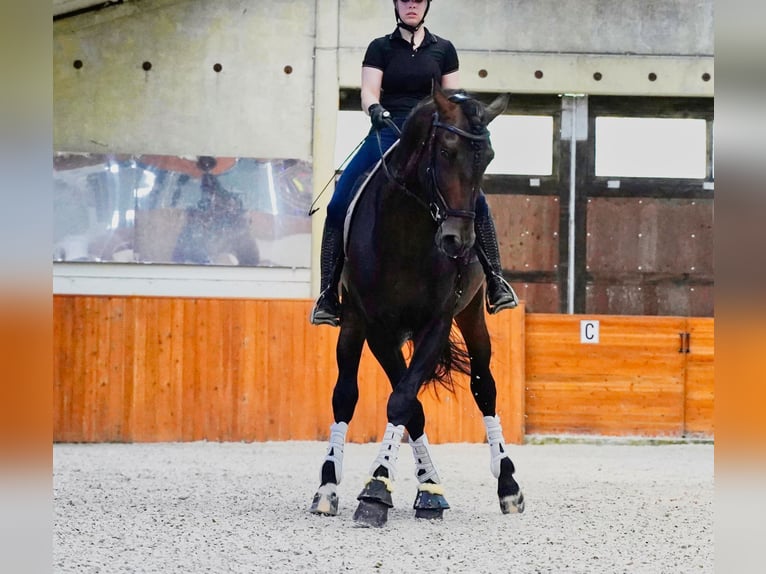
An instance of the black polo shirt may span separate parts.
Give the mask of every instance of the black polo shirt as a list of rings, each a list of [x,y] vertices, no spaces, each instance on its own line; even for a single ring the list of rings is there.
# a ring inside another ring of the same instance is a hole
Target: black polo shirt
[[[380,104],[395,117],[405,117],[420,100],[431,94],[432,80],[440,84],[442,76],[456,71],[460,68],[456,49],[450,41],[431,34],[426,28],[424,40],[414,52],[409,42],[402,38],[399,27],[393,33],[373,40],[368,46],[362,65],[383,70]]]

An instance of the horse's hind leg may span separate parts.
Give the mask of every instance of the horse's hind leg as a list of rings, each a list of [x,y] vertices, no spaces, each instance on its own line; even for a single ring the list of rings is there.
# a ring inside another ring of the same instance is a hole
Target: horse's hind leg
[[[343,455],[348,424],[352,419],[358,399],[358,372],[362,349],[365,339],[363,325],[354,314],[353,310],[348,309],[345,314],[336,349],[338,368],[338,378],[333,393],[332,401],[334,420],[330,427],[330,436],[329,443],[320,475],[320,486],[315,494],[309,512],[324,515],[338,515],[338,507],[337,486],[342,478]]]
[[[455,319],[464,339],[471,359],[471,381],[470,386],[473,397],[482,414],[490,450],[490,469],[494,477],[498,479],[498,487],[497,491],[502,513],[523,513],[525,504],[522,491],[513,476],[515,467],[506,450],[500,419],[496,412],[496,385],[490,369],[491,343],[482,306],[482,294],[480,290],[472,301]]]
[[[419,482],[418,491],[413,506],[416,518],[436,519],[442,518],[444,510],[449,508],[437,470],[430,453],[428,440],[425,430],[425,419],[422,403],[416,399],[411,418],[407,423],[408,439],[415,462],[415,474]],[[367,340],[369,347],[389,378],[393,389],[406,372],[407,366],[401,349],[396,342],[379,336],[368,334]],[[372,477],[388,476],[388,470],[381,465],[373,470]]]

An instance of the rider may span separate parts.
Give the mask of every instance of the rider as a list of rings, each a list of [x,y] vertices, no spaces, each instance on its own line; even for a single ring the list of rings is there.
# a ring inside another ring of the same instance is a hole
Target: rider
[[[343,172],[328,205],[322,240],[320,294],[311,313],[310,323],[339,326],[340,305],[337,285],[343,263],[343,230],[345,215],[353,195],[354,185],[358,178],[380,159],[382,151],[389,149],[398,138],[398,133],[388,124],[392,120],[401,129],[408,114],[424,97],[430,95],[433,81],[438,82],[443,89],[457,89],[459,85],[459,64],[456,50],[450,41],[432,34],[423,24],[430,5],[430,0],[393,0],[397,26],[393,33],[376,39],[369,44],[362,64],[361,95],[362,108],[370,115],[372,127],[360,149]],[[513,290],[503,277],[494,225],[485,196],[482,192],[477,200],[475,227],[477,244],[486,257],[480,257],[487,280],[487,308],[490,313],[517,306],[517,299]]]

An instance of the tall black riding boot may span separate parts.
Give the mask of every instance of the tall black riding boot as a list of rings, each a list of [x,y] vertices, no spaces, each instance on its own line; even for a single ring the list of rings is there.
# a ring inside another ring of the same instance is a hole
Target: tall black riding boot
[[[495,228],[491,213],[487,209],[487,215],[476,218],[475,227],[479,257],[485,272],[487,285],[486,294],[486,306],[488,313],[493,314],[505,309],[515,308],[518,304],[518,298],[510,284],[503,277]]]
[[[310,316],[310,322],[315,325],[325,324],[333,326],[340,326],[340,303],[338,293],[338,282],[343,262],[343,231],[330,226],[325,222],[322,240],[320,262],[320,269],[321,273],[320,286],[321,291]]]

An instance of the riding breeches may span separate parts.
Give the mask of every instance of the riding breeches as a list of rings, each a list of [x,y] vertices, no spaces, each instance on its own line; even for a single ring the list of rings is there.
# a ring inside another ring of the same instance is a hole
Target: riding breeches
[[[346,213],[353,197],[357,182],[382,156],[398,139],[398,134],[391,128],[385,128],[379,132],[380,144],[376,130],[371,129],[360,148],[343,171],[336,185],[335,190],[327,208],[327,224],[339,230],[343,228]],[[401,129],[404,120],[393,119]]]

